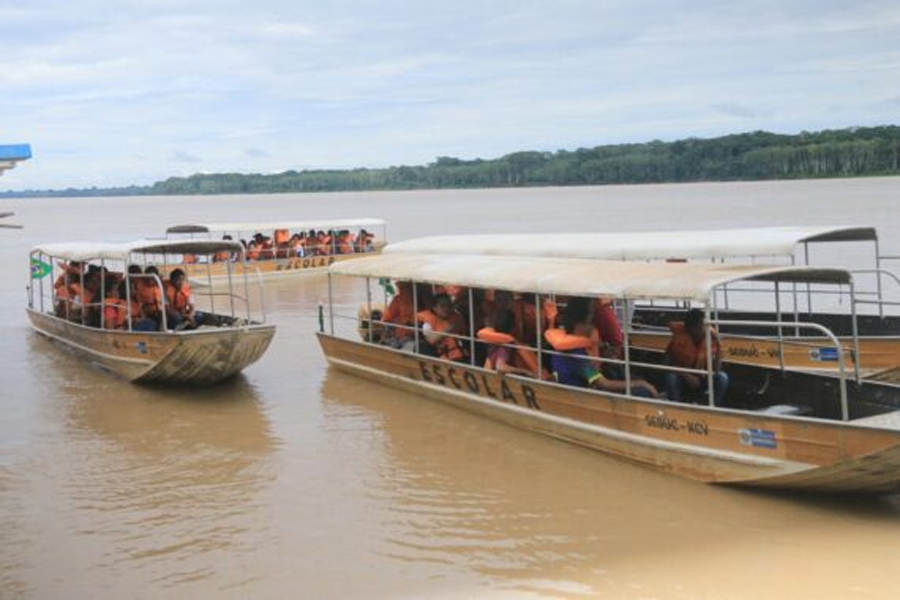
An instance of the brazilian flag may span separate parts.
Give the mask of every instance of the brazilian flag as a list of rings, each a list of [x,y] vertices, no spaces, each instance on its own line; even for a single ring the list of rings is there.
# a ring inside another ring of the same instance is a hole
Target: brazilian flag
[[[385,291],[388,295],[393,296],[397,293],[390,279],[388,278],[378,278],[378,284],[383,287]]]
[[[31,279],[40,279],[52,273],[52,265],[35,258],[31,258]]]

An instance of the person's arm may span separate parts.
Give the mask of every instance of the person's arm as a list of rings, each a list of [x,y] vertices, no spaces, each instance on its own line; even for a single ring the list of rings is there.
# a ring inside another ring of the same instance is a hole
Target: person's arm
[[[533,376],[533,373],[527,369],[513,366],[509,361],[510,357],[510,352],[499,352],[495,362],[496,371],[502,374],[515,374],[527,376]],[[510,349],[504,348],[506,350]]]

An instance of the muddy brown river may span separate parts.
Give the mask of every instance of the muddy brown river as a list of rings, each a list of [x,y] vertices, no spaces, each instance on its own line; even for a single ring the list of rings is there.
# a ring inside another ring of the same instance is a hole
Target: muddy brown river
[[[328,369],[314,337],[317,304],[327,298],[327,278],[317,275],[267,285],[266,310],[278,330],[269,352],[244,374],[222,385],[202,390],[131,385],[100,372],[30,330],[25,314],[28,248],[42,241],[121,240],[162,234],[167,225],[195,221],[289,220],[362,216],[385,217],[391,241],[443,233],[679,229],[776,225],[859,224],[879,226],[883,253],[900,255],[900,177],[850,180],[495,190],[253,196],[0,200],[0,211],[13,210],[25,229],[0,231],[0,598],[587,598],[900,598],[900,498],[854,499],[767,493],[694,483],[487,420],[453,408]],[[871,249],[847,247],[827,262],[871,260]]]

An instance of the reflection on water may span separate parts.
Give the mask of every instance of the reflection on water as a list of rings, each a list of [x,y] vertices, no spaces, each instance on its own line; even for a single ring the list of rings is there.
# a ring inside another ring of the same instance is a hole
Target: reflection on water
[[[759,492],[700,485],[612,459],[601,454],[517,430],[414,395],[378,389],[377,385],[331,368],[321,390],[329,419],[340,423],[341,441],[349,430],[358,446],[365,440],[372,464],[364,472],[368,493],[382,501],[379,518],[387,536],[386,557],[437,573],[477,571],[487,591],[556,596],[589,594],[678,593],[678,564],[692,569],[707,556],[762,553],[761,564],[783,561],[805,564],[803,556],[783,557],[783,545],[798,536],[815,535],[816,524],[837,518],[890,529],[890,536],[900,535],[900,504],[893,499],[828,501],[814,497]],[[852,535],[832,545],[855,545]]]
[[[250,553],[273,525],[256,517],[261,492],[276,477],[266,459],[279,445],[272,437],[255,388],[241,375],[214,387],[200,390],[182,390],[132,385],[85,366],[82,361],[34,333],[29,340],[30,352],[45,375],[38,384],[47,391],[40,411],[55,415],[60,431],[39,441],[42,446],[24,471],[41,470],[43,479],[7,480],[3,496],[32,498],[41,504],[38,513],[26,510],[21,531],[14,531],[15,555],[24,562],[32,552],[56,558],[63,567],[56,581],[46,581],[38,592],[68,591],[88,571],[101,570],[114,580],[118,577],[132,578],[135,569],[146,571],[162,587],[218,575],[216,556]],[[76,547],[55,546],[53,539],[77,539]],[[11,546],[5,544],[4,562],[16,563]]]

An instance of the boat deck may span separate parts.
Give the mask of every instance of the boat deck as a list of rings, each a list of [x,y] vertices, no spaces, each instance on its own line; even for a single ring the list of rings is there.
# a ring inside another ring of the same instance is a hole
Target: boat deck
[[[894,411],[886,413],[857,419],[852,421],[853,424],[880,428],[889,429],[900,430],[900,411]]]

